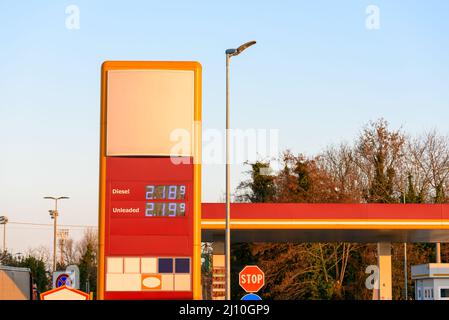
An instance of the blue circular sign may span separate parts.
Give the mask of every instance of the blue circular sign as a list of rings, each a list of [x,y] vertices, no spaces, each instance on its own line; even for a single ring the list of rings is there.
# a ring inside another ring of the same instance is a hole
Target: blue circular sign
[[[67,274],[61,274],[57,277],[56,282],[56,288],[58,288],[65,285],[69,287],[72,286],[72,282],[70,276]]]
[[[262,300],[262,298],[256,294],[252,293],[250,293],[243,296],[241,300],[247,300],[245,301],[252,300]]]

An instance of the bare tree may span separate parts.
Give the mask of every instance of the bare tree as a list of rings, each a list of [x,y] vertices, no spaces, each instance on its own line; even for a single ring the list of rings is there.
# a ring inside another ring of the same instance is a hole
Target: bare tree
[[[388,122],[382,118],[374,122],[370,122],[363,130],[355,146],[356,162],[362,173],[362,180],[365,198],[367,202],[378,202],[387,203],[396,202],[401,190],[398,190],[395,183],[400,162],[405,154],[404,150],[406,138],[404,134],[400,130],[394,131],[390,130]]]
[[[64,241],[64,244],[62,249],[63,261],[66,266],[72,264],[76,264],[79,258],[79,256],[76,249],[76,244],[74,240],[70,238]]]
[[[355,157],[356,155],[352,147],[345,143],[343,143],[337,146],[330,146],[317,158],[319,167],[331,176],[336,186],[335,191],[339,196],[339,202],[358,203],[363,201],[363,194],[360,187],[361,171],[357,165]]]
[[[447,201],[446,192],[449,182],[449,140],[447,136],[439,135],[435,129],[434,131],[428,132],[424,135],[422,143],[424,148],[423,156],[425,161],[422,162],[424,169],[429,172],[431,189],[432,187],[431,194],[435,203],[441,203]]]
[[[76,244],[76,252],[78,260],[79,258],[85,254],[86,250],[88,247],[93,248],[96,257],[97,256],[98,240],[98,234],[97,230],[90,228],[85,231],[83,238]]]
[[[42,260],[45,264],[46,270],[51,270],[52,268],[52,258],[50,254],[50,249],[47,247],[42,245],[35,248],[31,248],[26,251],[25,255],[28,256],[32,256],[39,260]]]

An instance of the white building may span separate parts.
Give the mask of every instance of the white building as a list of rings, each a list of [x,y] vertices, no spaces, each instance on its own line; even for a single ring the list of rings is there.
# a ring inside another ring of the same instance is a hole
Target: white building
[[[411,267],[411,274],[412,278],[415,282],[415,300],[449,300],[449,263],[430,263],[428,264],[417,265]]]

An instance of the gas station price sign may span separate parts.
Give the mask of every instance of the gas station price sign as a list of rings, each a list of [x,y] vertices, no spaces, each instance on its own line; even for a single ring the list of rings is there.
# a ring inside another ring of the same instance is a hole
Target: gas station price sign
[[[98,299],[201,299],[201,96],[201,66],[198,62],[184,61],[108,61],[102,64],[100,157],[98,294]],[[181,145],[170,137],[181,129],[189,138]]]

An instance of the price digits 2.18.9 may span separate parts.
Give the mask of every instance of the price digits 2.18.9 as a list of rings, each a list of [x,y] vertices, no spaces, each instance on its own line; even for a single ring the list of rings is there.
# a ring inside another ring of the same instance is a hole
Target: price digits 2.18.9
[[[186,185],[146,185],[146,200],[151,202],[146,202],[146,207],[145,216],[150,217],[174,217],[185,216],[186,210],[186,202],[181,202],[178,200],[185,200],[186,196]],[[161,201],[153,201],[155,200],[163,200]],[[170,201],[163,201],[168,200]]]
[[[147,185],[146,188],[146,199],[149,200],[157,200],[155,199],[162,200],[184,200],[186,193],[186,185]]]

